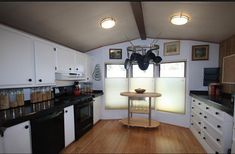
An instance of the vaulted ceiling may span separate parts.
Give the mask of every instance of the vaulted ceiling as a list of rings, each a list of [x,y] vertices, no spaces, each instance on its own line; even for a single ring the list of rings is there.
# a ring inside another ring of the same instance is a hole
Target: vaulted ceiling
[[[142,21],[136,21],[135,10],[131,2],[0,2],[0,22],[10,26],[64,45],[83,52],[106,45],[113,44],[133,39],[140,38],[141,30],[138,26]],[[234,34],[235,34],[235,2],[142,2],[140,6],[142,6],[143,20],[143,24],[146,37],[151,38],[185,39],[213,42],[220,42]],[[190,21],[186,25],[178,26],[172,25],[170,22],[170,17],[175,14],[179,14],[181,12],[190,16]],[[101,28],[99,22],[105,17],[109,17],[109,16],[113,17],[117,22],[114,28],[106,30]]]

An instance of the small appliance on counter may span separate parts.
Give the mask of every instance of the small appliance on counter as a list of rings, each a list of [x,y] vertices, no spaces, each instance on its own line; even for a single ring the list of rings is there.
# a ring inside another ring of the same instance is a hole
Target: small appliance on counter
[[[220,94],[221,87],[220,83],[210,83],[208,86],[208,95],[217,96],[221,95]]]
[[[74,94],[75,96],[79,96],[80,94],[81,84],[77,81],[75,81],[74,84]]]

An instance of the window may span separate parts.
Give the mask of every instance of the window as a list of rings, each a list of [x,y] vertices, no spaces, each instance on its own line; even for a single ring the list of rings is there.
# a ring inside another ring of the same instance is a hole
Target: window
[[[122,77],[127,77],[127,74],[126,69],[125,69],[123,64],[107,64],[105,65],[106,69],[105,67],[106,74],[106,78]]]
[[[132,77],[153,77],[154,75],[154,65],[153,64],[149,64],[149,65],[148,69],[144,71],[139,68],[138,65],[133,65],[132,70]]]
[[[160,64],[160,77],[185,77],[185,62],[172,62],[168,63],[164,63]]]

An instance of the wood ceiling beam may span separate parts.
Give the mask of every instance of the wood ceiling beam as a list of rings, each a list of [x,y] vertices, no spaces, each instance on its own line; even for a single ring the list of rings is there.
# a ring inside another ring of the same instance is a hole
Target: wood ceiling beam
[[[130,2],[131,4],[132,9],[135,19],[139,32],[141,40],[146,40],[146,35],[144,21],[142,7],[141,2]]]

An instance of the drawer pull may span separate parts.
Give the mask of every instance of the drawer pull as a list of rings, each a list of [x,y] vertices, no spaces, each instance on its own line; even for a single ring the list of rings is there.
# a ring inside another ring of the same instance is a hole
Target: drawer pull
[[[220,153],[216,151],[215,154],[219,154]]]
[[[207,140],[205,139],[207,138],[203,137],[204,140]]]
[[[210,107],[206,107],[207,111],[209,108]]]
[[[191,108],[194,109],[194,107]]]
[[[198,105],[201,105],[201,103],[198,103]]]
[[[27,125],[25,125],[25,129],[28,129],[30,127]]]
[[[216,141],[219,142],[221,140],[217,138]]]
[[[195,102],[195,100],[192,101]]]
[[[201,124],[201,122],[198,122],[198,124]]]
[[[190,124],[193,125],[193,123]]]
[[[192,114],[191,117],[194,117]]]
[[[200,130],[198,133],[199,134],[201,134]]]
[[[208,116],[204,116],[205,120],[207,117]]]
[[[202,115],[201,111],[199,114]]]
[[[207,127],[202,127],[205,129],[207,129]]]
[[[220,114],[218,113],[220,112],[215,112],[216,115]]]
[[[29,82],[33,82],[32,81],[31,77],[30,79],[28,79]]]
[[[220,128],[222,126],[218,125],[217,124],[217,128]]]

